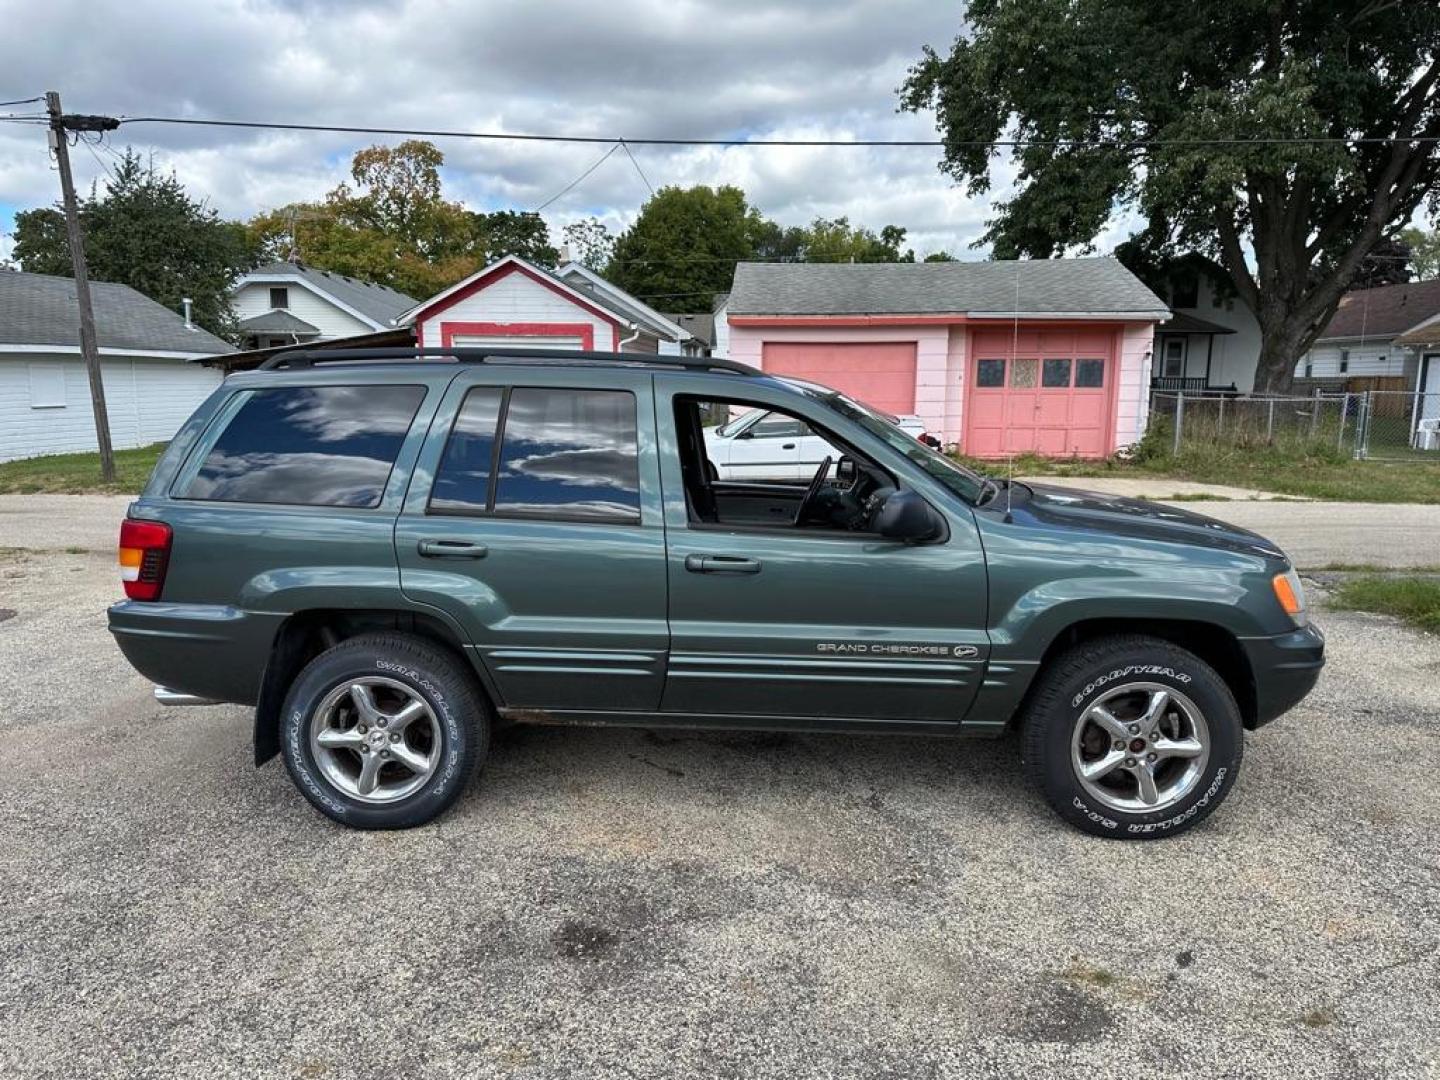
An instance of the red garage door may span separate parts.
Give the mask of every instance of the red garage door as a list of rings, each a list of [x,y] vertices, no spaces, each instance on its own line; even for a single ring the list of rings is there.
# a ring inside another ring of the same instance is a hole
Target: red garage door
[[[911,343],[765,343],[762,350],[762,367],[766,373],[790,376],[826,385],[875,408],[895,414],[912,414],[915,408],[916,346]]]
[[[1113,407],[1116,380],[1115,333],[1103,330],[1053,330],[1020,331],[976,330],[971,335],[965,406],[965,452],[982,458],[1029,452],[1050,456],[1100,457],[1112,451]]]

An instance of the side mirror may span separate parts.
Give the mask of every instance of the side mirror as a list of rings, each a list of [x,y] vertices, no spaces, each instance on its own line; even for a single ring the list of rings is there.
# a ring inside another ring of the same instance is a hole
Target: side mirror
[[[755,438],[753,429],[748,429],[735,436],[739,440],[745,440]]]
[[[857,467],[854,459],[847,456],[841,456],[837,464],[835,474],[837,482],[848,485],[855,481],[857,474]]]
[[[876,529],[882,537],[910,544],[923,544],[937,540],[944,535],[945,527],[943,519],[923,498],[914,492],[902,490],[890,495],[883,505],[876,519]]]

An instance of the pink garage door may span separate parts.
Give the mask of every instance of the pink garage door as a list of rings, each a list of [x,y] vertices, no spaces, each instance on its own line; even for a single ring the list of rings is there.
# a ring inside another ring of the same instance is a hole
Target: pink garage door
[[[1102,457],[1112,450],[1114,384],[1117,380],[1114,332],[1093,329],[999,330],[972,331],[966,388],[964,452],[981,458],[1029,452],[1050,456]]]
[[[793,377],[823,384],[878,409],[897,414],[913,414],[915,405],[916,348],[914,343],[772,343],[762,345],[762,367],[765,372]]]

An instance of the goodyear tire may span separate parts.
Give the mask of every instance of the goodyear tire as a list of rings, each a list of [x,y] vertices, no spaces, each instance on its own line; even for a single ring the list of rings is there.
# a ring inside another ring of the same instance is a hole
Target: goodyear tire
[[[315,658],[300,673],[289,690],[280,721],[282,753],[293,782],[317,810],[341,824],[367,829],[400,829],[426,824],[447,809],[464,791],[485,757],[490,727],[490,712],[473,675],[446,651],[420,638],[399,634],[365,634],[345,641]]]
[[[1189,652],[1161,639],[1128,634],[1089,641],[1063,654],[1042,673],[1024,718],[1022,749],[1027,773],[1059,815],[1083,831],[1110,838],[1149,839],[1176,835],[1197,825],[1216,809],[1237,781],[1242,755],[1243,724],[1232,692],[1215,670]]]

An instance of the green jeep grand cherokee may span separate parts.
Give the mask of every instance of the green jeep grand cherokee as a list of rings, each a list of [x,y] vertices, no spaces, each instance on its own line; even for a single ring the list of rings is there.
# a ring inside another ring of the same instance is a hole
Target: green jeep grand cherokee
[[[456,800],[484,759],[492,726],[506,722],[992,735],[1020,729],[1025,767],[1058,814],[1096,835],[1142,838],[1177,834],[1210,814],[1236,782],[1244,732],[1276,718],[1312,689],[1323,662],[1323,637],[1307,620],[1298,578],[1283,553],[1265,539],[1198,515],[1145,503],[983,478],[930,450],[863,405],[822,387],[785,381],[729,361],[566,352],[409,349],[283,353],[261,370],[229,378],[177,434],[121,528],[120,562],[128,599],[110,608],[110,627],[126,657],[168,704],[253,704],[256,763],[280,753],[300,790],[322,813],[351,826],[388,829],[426,823]],[[807,479],[721,481],[705,458],[705,425],[750,408],[799,419],[837,450]]]

